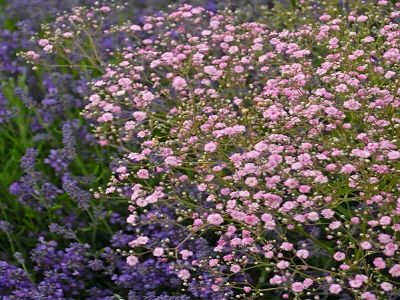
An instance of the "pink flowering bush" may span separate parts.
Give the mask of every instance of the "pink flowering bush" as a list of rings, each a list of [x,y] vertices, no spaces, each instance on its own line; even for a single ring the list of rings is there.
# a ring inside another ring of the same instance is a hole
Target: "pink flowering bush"
[[[342,295],[355,299],[387,299],[400,293],[400,257],[399,253],[400,221],[400,82],[398,77],[400,57],[400,2],[394,5],[380,0],[378,9],[370,4],[359,10],[324,13],[295,29],[270,30],[267,22],[240,22],[230,13],[215,14],[189,5],[182,6],[172,13],[146,18],[143,26],[127,24],[113,29],[130,36],[137,46],[128,47],[119,54],[120,60],[106,68],[103,76],[92,83],[93,92],[83,114],[95,124],[94,131],[101,145],[114,147],[119,154],[113,175],[106,189],[101,189],[94,196],[124,199],[130,204],[127,222],[133,225],[152,224],[187,228],[188,233],[176,247],[168,239],[153,239],[137,230],[137,237],[129,243],[130,250],[125,251],[128,264],[134,266],[144,257],[152,256],[158,260],[170,263],[170,268],[189,288],[192,281],[203,281],[203,270],[212,275],[207,282],[215,292],[229,288],[237,296],[225,296],[246,299],[273,299],[274,295],[287,299],[339,299]],[[204,238],[213,248],[213,254],[194,259],[195,253],[185,248],[188,242]],[[173,211],[173,215],[165,213],[166,209]]]

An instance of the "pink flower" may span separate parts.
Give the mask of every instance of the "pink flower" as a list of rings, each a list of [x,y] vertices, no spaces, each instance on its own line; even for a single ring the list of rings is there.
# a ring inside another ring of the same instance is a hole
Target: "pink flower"
[[[34,51],[28,51],[24,54],[29,58],[34,60],[38,60],[40,57],[41,56]]]
[[[287,179],[284,183],[284,185],[290,188],[294,188],[298,187],[299,183],[297,179],[295,179],[289,178],[291,179]]]
[[[216,75],[217,71],[217,70],[214,66],[208,65],[210,66],[205,66],[204,68],[204,72],[209,75],[214,76],[212,75]]]
[[[218,144],[215,142],[210,142],[206,144],[205,143],[204,150],[207,152],[215,152],[217,148]]]
[[[348,91],[348,88],[346,84],[340,84],[335,87],[335,91],[339,93],[344,93]]]
[[[53,45],[49,44],[47,45],[43,48],[43,50],[44,52],[49,53],[53,50]]]
[[[342,261],[344,260],[346,256],[345,253],[341,252],[336,252],[333,256],[333,258],[337,261]]]
[[[361,294],[361,299],[368,300],[377,300],[376,296],[372,293],[370,292],[366,292]]]
[[[223,223],[224,221],[221,215],[219,214],[212,214],[207,217],[207,222],[210,224],[215,225],[219,225]]]
[[[352,288],[357,288],[361,287],[363,283],[362,280],[358,279],[351,279],[349,282],[349,283]]]
[[[389,151],[387,155],[390,160],[396,160],[400,158],[400,151]]]
[[[307,219],[309,219],[311,221],[315,221],[319,220],[319,216],[317,212],[311,212],[307,214]]]
[[[291,30],[271,31],[265,24],[236,22],[224,13],[215,14],[186,4],[170,14],[145,18],[144,30],[154,29],[157,34],[121,52],[124,61],[107,67],[102,78],[92,84],[93,94],[82,114],[95,124],[95,136],[121,152],[115,155],[119,166],[127,166],[114,173],[104,193],[131,198],[129,222],[133,224],[156,222],[163,226],[172,222],[187,226],[192,235],[177,236],[177,244],[204,236],[213,250],[206,259],[199,259],[199,249],[184,250],[178,246],[178,259],[171,260],[170,269],[185,281],[202,273],[202,268],[211,268],[214,275],[207,282],[200,278],[211,290],[223,293],[225,284],[230,284],[231,275],[270,264],[276,268],[267,280],[282,290],[282,298],[298,297],[317,298],[324,287],[333,299],[348,289],[366,300],[385,296],[386,290],[395,289],[390,280],[383,284],[385,274],[394,280],[400,278],[400,266],[397,259],[400,206],[398,185],[379,188],[399,167],[400,149],[392,128],[398,120],[385,111],[395,111],[400,105],[400,101],[393,91],[398,75],[396,70],[400,57],[398,18],[400,13],[393,4],[376,14],[367,9],[373,3],[367,3],[366,9],[346,13],[339,17],[325,13],[313,23]],[[324,260],[315,260],[315,269],[304,262],[310,258],[310,250],[318,241],[308,239],[307,229],[311,224],[319,233],[319,239],[327,241],[332,251],[326,265],[335,264],[331,272],[324,272]],[[168,249],[154,237],[139,237],[128,244],[135,250],[146,248],[162,261],[169,261]],[[376,25],[376,34],[368,36],[368,32],[357,38],[357,29],[369,25],[349,22],[367,22],[369,17]],[[175,212],[171,218],[161,216],[160,198]],[[341,210],[337,202],[345,201],[347,190],[354,209]],[[315,65],[314,45],[318,45],[323,54]],[[132,33],[143,28],[128,25],[120,29]],[[360,263],[356,250],[367,256],[366,266]],[[370,235],[359,235],[360,227]],[[243,295],[244,282],[237,294]],[[172,28],[179,37],[179,42],[171,32]],[[311,276],[298,276],[302,271]],[[365,10],[365,16],[356,15]]]
[[[356,171],[356,169],[353,165],[349,164],[347,164],[343,166],[341,170],[341,172],[344,172],[342,173],[348,174],[352,173]]]
[[[193,255],[193,252],[192,252],[188,250],[185,249],[179,252],[181,255],[183,260],[186,260]]]
[[[235,264],[231,266],[230,269],[231,272],[236,273],[240,272],[241,269],[239,265]]]
[[[131,255],[127,257],[127,264],[130,266],[135,266],[139,261],[137,257],[133,255]]]
[[[154,249],[153,254],[154,256],[159,257],[163,255],[164,253],[164,249],[160,247],[158,247]]]
[[[145,31],[150,30],[153,28],[153,25],[149,23],[147,23],[143,25],[143,30],[147,30]]]
[[[267,213],[264,213],[261,217],[261,219],[264,223],[265,221],[265,228],[269,230],[274,230],[274,229],[276,226],[276,224],[272,215]]]
[[[331,219],[334,215],[335,214],[333,210],[329,209],[323,209],[321,213],[322,216],[327,219]]]
[[[390,273],[392,277],[400,277],[400,264],[396,264],[390,268],[389,273]]]
[[[173,86],[175,90],[180,91],[184,89],[187,85],[187,83],[185,79],[179,76],[178,76],[173,79],[172,87]]]
[[[49,44],[49,40],[47,39],[40,39],[38,42],[38,43],[41,47],[45,47],[46,46]]]
[[[130,214],[132,215],[129,215],[126,221],[128,221],[126,222],[132,225],[135,225],[136,217],[134,214]]]
[[[138,178],[142,179],[146,179],[149,178],[149,174],[148,170],[144,169],[140,169],[136,174],[137,174]]]
[[[104,13],[107,13],[111,11],[110,7],[105,6],[101,6],[103,7],[100,7],[100,11]]]
[[[307,278],[303,281],[303,285],[305,288],[309,288],[314,282],[312,279],[308,278]]]
[[[391,283],[387,282],[382,282],[380,285],[381,289],[386,292],[388,292],[392,290],[393,289],[393,285]]]
[[[267,150],[268,149],[268,145],[264,142],[261,142],[257,143],[254,147],[254,149],[260,152],[263,152]]]
[[[254,187],[258,185],[258,181],[257,178],[253,177],[248,177],[247,179],[246,177],[245,184],[250,187]]]
[[[339,294],[342,290],[341,286],[338,284],[331,284],[329,287],[329,292],[332,294]]]
[[[357,274],[354,279],[349,280],[349,283],[351,287],[356,288],[360,288],[363,284],[363,283],[367,282],[368,278],[366,275]]]
[[[207,190],[207,185],[203,183],[201,184],[199,184],[197,188],[198,190],[202,192]]]
[[[386,268],[386,264],[384,260],[380,257],[376,257],[378,258],[375,258],[373,262],[374,266],[378,269],[382,269]]]
[[[289,262],[282,260],[277,263],[277,268],[281,269],[284,270],[282,269],[287,269],[289,266]]]
[[[365,241],[360,244],[360,245],[362,249],[367,250],[372,248],[372,246],[370,242],[366,241]]]
[[[283,276],[277,275],[275,275],[269,280],[270,284],[277,285],[283,283],[281,282],[285,282],[285,278]]]
[[[179,271],[178,276],[180,279],[184,280],[188,280],[191,276],[189,271],[185,269],[183,269]]]
[[[138,25],[131,25],[130,28],[130,30],[135,31],[141,31],[141,27]]]
[[[143,100],[147,101],[145,102],[150,102],[155,99],[155,96],[149,91],[145,91],[147,92],[143,92],[141,93],[142,95]]]
[[[209,266],[212,267],[216,266],[217,264],[218,266],[218,260],[216,259],[211,259],[209,262]]]
[[[114,118],[114,116],[110,113],[105,113],[97,119],[98,122],[103,123],[112,121]]]
[[[290,251],[293,250],[293,244],[287,242],[283,242],[280,247],[282,249],[286,251]]]
[[[200,219],[196,219],[193,221],[193,225],[198,227],[203,225],[204,224],[202,220]]]
[[[293,292],[298,293],[302,292],[304,289],[303,283],[299,282],[294,282],[293,284],[292,282],[291,288]]]
[[[332,37],[329,41],[329,49],[335,49],[339,47],[339,39],[335,37],[333,39]]]
[[[372,36],[368,36],[364,38],[363,41],[365,43],[370,43],[374,41],[375,40]]]
[[[391,236],[387,234],[382,233],[378,235],[378,239],[380,243],[385,244],[392,242],[392,238]]]
[[[297,251],[296,254],[297,257],[305,259],[309,257],[309,251],[304,249],[301,249]]]
[[[177,158],[174,156],[167,156],[165,159],[165,164],[171,166],[176,166],[174,167],[181,165],[181,161]]]
[[[144,245],[148,243],[149,239],[147,236],[140,236],[134,241],[139,245]]]
[[[400,247],[396,244],[391,242],[385,245],[385,249],[383,253],[387,256],[393,256],[398,249]]]
[[[234,71],[237,73],[242,73],[244,70],[243,66],[239,65],[234,67]]]
[[[387,216],[382,216],[384,217],[381,217],[379,221],[380,225],[385,226],[390,225],[391,223],[391,219],[392,221],[391,217]]]
[[[357,20],[358,22],[362,23],[368,20],[368,17],[364,15],[362,15],[358,17]]]
[[[118,84],[124,87],[130,86],[129,85],[133,82],[128,78],[121,78],[118,80]]]
[[[333,230],[337,229],[341,226],[341,222],[339,221],[335,221],[331,223],[328,225],[329,230],[330,229]]]
[[[137,111],[133,113],[133,117],[134,117],[136,121],[140,122],[146,119],[147,115],[145,112]]]
[[[349,100],[345,102],[344,102],[343,106],[348,109],[351,110],[358,110],[361,106],[361,105],[358,101],[354,100]]]
[[[329,21],[331,18],[331,16],[327,14],[324,14],[320,16],[319,19],[320,20],[324,22]]]
[[[216,292],[220,290],[220,287],[217,285],[212,285],[211,288],[214,292]]]

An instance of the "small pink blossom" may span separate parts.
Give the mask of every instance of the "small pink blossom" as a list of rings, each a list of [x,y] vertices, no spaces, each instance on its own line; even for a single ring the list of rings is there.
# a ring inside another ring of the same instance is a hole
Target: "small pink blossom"
[[[358,22],[362,23],[368,20],[368,17],[364,15],[362,15],[358,17],[357,20]]]
[[[240,272],[241,268],[239,265],[235,264],[231,266],[230,269],[231,272],[236,273]]]
[[[372,246],[370,242],[366,241],[363,242],[362,241],[360,245],[362,249],[367,250],[372,248]]]
[[[375,258],[373,262],[374,266],[378,269],[382,269],[386,268],[386,264],[384,260],[380,257],[376,257],[378,258]]]
[[[277,264],[277,268],[281,269],[284,270],[282,269],[287,269],[289,266],[289,262],[287,261],[281,260],[283,261],[279,261]]]
[[[187,83],[185,79],[179,76],[178,76],[173,79],[172,87],[173,86],[175,90],[180,91],[184,89],[187,85]]]
[[[207,222],[210,224],[215,225],[219,225],[223,223],[224,221],[221,215],[219,214],[212,214],[207,217]]]
[[[344,107],[350,110],[358,110],[361,106],[361,105],[358,101],[354,100],[350,100],[345,102],[344,103]]]
[[[218,144],[215,142],[210,142],[206,144],[205,143],[204,150],[207,152],[215,152],[217,149]]]
[[[297,257],[305,259],[309,257],[309,251],[304,249],[301,249],[297,251],[296,254]]]
[[[217,69],[213,66],[205,66],[204,68],[204,72],[209,75],[213,75],[212,76],[217,74]]]
[[[293,292],[298,293],[302,292],[304,290],[304,286],[303,283],[299,282],[294,282],[291,286],[291,288]]]
[[[329,292],[332,294],[338,294],[342,291],[342,287],[338,284],[331,284],[329,287]]]
[[[185,281],[189,279],[191,276],[189,271],[185,269],[181,270],[180,270],[178,274],[178,277],[183,280]]]
[[[245,184],[250,187],[254,187],[258,185],[258,181],[257,178],[253,177],[248,177],[247,179],[246,177]]]
[[[382,216],[384,217],[381,217],[379,221],[380,225],[385,226],[390,225],[392,220],[391,217],[387,216]]]
[[[381,289],[386,292],[388,292],[392,291],[393,287],[393,285],[391,283],[387,282],[382,282],[380,285]]]
[[[344,260],[346,256],[345,253],[341,252],[336,252],[333,256],[333,258],[337,261],[342,261]]]
[[[128,265],[131,266],[135,266],[139,261],[137,257],[133,255],[131,255],[127,257],[127,261],[126,259]]]
[[[140,122],[146,119],[147,115],[145,112],[137,111],[133,113],[133,117],[134,117],[136,121]]]
[[[154,249],[153,254],[154,256],[159,257],[163,255],[164,253],[164,249],[160,247],[158,247]]]
[[[149,178],[149,174],[148,170],[144,169],[140,169],[137,173],[138,178],[142,179],[146,179]]]
[[[389,151],[387,155],[390,160],[395,160],[400,159],[400,151]]]
[[[400,277],[400,264],[396,264],[394,265],[389,269],[389,273],[390,273],[392,277]]]

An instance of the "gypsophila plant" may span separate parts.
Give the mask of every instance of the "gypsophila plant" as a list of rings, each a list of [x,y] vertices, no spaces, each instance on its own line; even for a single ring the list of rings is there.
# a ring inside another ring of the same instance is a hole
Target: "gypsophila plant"
[[[292,30],[271,31],[262,23],[235,23],[231,14],[216,14],[186,5],[169,14],[146,18],[144,26],[124,26],[119,30],[149,35],[139,46],[124,50],[121,63],[107,69],[102,79],[93,81],[93,94],[83,114],[97,124],[95,131],[102,145],[116,145],[121,150],[121,160],[104,194],[130,199],[128,223],[140,226],[142,215],[153,209],[160,211],[145,221],[163,226],[187,227],[188,235],[177,245],[172,245],[169,239],[153,239],[138,230],[136,238],[131,241],[128,262],[132,267],[148,256],[167,262],[189,289],[192,282],[202,282],[205,288],[217,292],[228,287],[240,298],[265,299],[274,294],[293,299],[349,296],[353,299],[387,299],[399,294],[400,265],[398,248],[400,203],[399,199],[399,97],[398,63],[400,59],[399,42],[398,5],[379,0],[379,10],[366,5],[364,10],[334,15],[322,13],[317,20]],[[212,254],[193,260],[194,253],[186,249],[187,243],[204,238],[213,248]],[[163,206],[174,210],[174,220],[162,213]],[[208,279],[201,275],[205,269],[209,275]]]

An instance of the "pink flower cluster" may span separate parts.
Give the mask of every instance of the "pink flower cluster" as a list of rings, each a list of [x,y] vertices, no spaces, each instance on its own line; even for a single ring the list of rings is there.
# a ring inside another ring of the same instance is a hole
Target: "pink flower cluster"
[[[41,38],[37,38],[38,49],[28,51],[20,54],[28,61],[36,65],[32,68],[36,70],[38,65],[44,64],[46,68],[51,67],[62,67],[94,70],[95,74],[103,69],[104,59],[108,55],[111,50],[100,48],[101,41],[107,37],[111,38],[112,31],[109,24],[112,17],[117,13],[124,9],[124,6],[112,1],[95,1],[91,7],[78,6],[74,7],[69,11],[58,16],[54,22],[42,24]],[[41,62],[38,64],[39,58]]]
[[[124,50],[120,63],[108,68],[102,78],[93,82],[93,93],[84,112],[85,116],[97,123],[96,134],[103,145],[114,145],[121,149],[119,165],[104,194],[129,200],[130,222],[134,223],[149,209],[174,208],[176,224],[189,228],[190,234],[186,239],[206,238],[214,247],[214,254],[205,260],[191,260],[192,253],[177,253],[165,239],[154,249],[143,235],[132,242],[128,264],[136,264],[143,249],[149,250],[157,259],[186,262],[173,268],[180,278],[186,282],[205,268],[215,275],[213,285],[216,290],[228,285],[238,290],[239,295],[253,299],[280,290],[283,298],[308,299],[326,293],[333,295],[350,295],[356,299],[387,299],[389,294],[400,293],[400,253],[399,249],[400,227],[400,80],[399,76],[400,46],[399,4],[392,5],[380,0],[381,8],[363,13],[353,11],[345,15],[322,14],[319,20],[294,30],[269,31],[265,24],[252,22],[240,23],[230,14],[214,14],[203,9],[186,5],[169,14],[146,18],[144,26],[125,25],[118,29],[128,34],[143,36],[141,45]],[[163,224],[162,217],[147,221]]]

